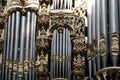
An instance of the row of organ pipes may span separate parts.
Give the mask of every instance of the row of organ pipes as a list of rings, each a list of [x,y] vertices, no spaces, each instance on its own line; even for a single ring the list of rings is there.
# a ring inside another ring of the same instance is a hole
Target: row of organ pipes
[[[53,10],[58,10],[56,9],[60,10],[65,9],[71,10],[73,5],[73,0],[52,0],[53,6]]]
[[[2,80],[20,80],[25,79],[23,80],[28,80],[28,76],[29,78],[29,80],[33,80],[35,79],[34,74],[34,64],[33,66],[34,62],[33,62],[35,59],[35,38],[36,22],[36,14],[37,13],[28,11],[27,13],[23,14],[19,11],[15,11],[8,15],[8,18],[7,23],[5,27],[5,37],[3,58],[3,63],[4,63],[2,67]],[[31,66],[28,67],[28,61],[31,61]]]
[[[69,28],[63,28],[63,30],[56,29],[53,31],[53,35],[51,47],[51,64],[50,68],[51,66],[51,71],[49,72],[52,72],[50,76],[51,76],[51,79],[58,78],[64,78],[70,80],[71,80],[71,46],[70,31],[67,29]]]
[[[101,72],[100,72],[102,69],[112,67],[118,67],[120,66],[119,63],[119,36],[120,28],[117,26],[120,26],[118,22],[120,15],[120,1],[118,0],[88,0],[88,6],[87,10],[88,16],[88,44],[91,46],[88,48],[92,48],[90,49],[91,51],[89,52],[88,50],[88,67],[89,73],[88,75],[90,79],[94,76],[98,77],[97,78],[97,80],[101,80],[103,79],[99,76],[96,76],[96,73],[101,73],[99,74],[105,75]],[[106,78],[103,75],[104,79]],[[106,75],[110,75],[108,74],[106,73]],[[90,56],[91,55],[93,56]]]

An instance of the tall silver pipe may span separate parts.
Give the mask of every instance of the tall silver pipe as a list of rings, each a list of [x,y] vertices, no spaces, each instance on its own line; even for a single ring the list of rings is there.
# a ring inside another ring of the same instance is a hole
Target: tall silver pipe
[[[51,45],[51,57],[50,70],[50,78],[51,80],[55,77],[52,75],[56,74],[54,72],[54,67],[55,69],[54,64],[54,57],[53,59],[54,53],[54,46],[55,42],[54,44],[55,38],[55,32],[54,30],[53,35]]]
[[[108,43],[106,42],[108,42],[107,38],[108,40],[107,31],[108,31],[107,28],[107,0],[101,0],[101,17],[100,19],[101,23],[100,32],[101,36],[103,34],[105,37],[105,44],[106,50],[104,51],[106,51],[104,56],[102,56],[103,66],[104,67],[108,66],[107,65],[106,63],[107,63],[108,49]],[[102,54],[101,52],[100,54]]]
[[[32,62],[33,60],[33,40],[34,36],[33,35],[34,25],[34,21],[35,13],[33,12],[31,12],[31,20],[32,18],[31,23],[31,28],[30,32],[31,30],[30,39],[30,51],[29,58]],[[29,76],[32,76],[33,65],[31,66],[30,67],[29,72]],[[32,80],[32,77],[30,77],[30,80]]]
[[[11,31],[10,44],[10,54],[9,52],[10,56],[10,60],[12,60],[13,53],[13,49],[14,45],[13,46],[14,39],[14,35],[15,23],[15,13],[12,13],[12,18]]]
[[[25,32],[25,22],[26,24],[25,20],[26,16],[22,15],[21,23],[21,27],[20,38],[20,52],[19,56],[20,54],[19,61],[19,62],[23,63],[24,55],[24,48],[25,38],[24,40],[25,34],[24,36]]]
[[[59,55],[61,56],[58,56],[62,59],[59,61],[59,77],[63,77],[61,76],[62,74],[62,60],[63,62],[62,57],[62,32],[59,32],[60,38],[59,36],[60,39],[59,44],[60,54]]]
[[[111,50],[110,48],[111,52],[111,55],[113,66],[117,66],[118,60],[118,56],[120,55],[114,55],[114,53],[112,50],[112,46],[119,46],[118,45],[119,43],[114,45],[114,44],[112,43],[116,43],[112,41],[112,34],[115,33],[117,34],[115,35],[118,35],[118,1],[116,0],[109,0],[109,9],[110,7],[109,12],[110,13],[109,16],[110,20],[109,18],[110,27],[110,31],[111,35],[110,33],[111,42],[110,40],[111,44]],[[119,50],[118,52],[114,52],[116,53],[119,54]],[[119,37],[115,37],[117,38]],[[113,45],[112,45],[112,44],[113,44]]]
[[[19,33],[20,23],[20,12],[18,11],[16,11],[16,23],[15,27],[16,25],[15,36],[15,43],[14,56],[14,60],[17,61],[18,49],[18,43],[19,39],[18,41],[19,37]]]
[[[68,29],[68,57],[71,57],[71,42],[70,35],[70,31]],[[68,58],[68,79],[71,80],[71,59],[69,60]]]
[[[10,64],[8,65],[14,65],[12,64],[13,62],[13,57],[12,59],[13,55],[14,42],[14,38],[15,34],[14,36],[15,32],[14,33],[15,25],[15,13],[12,13],[12,20],[11,27],[11,31],[10,44],[10,50],[9,54],[10,54],[9,58],[10,60]],[[12,74],[12,68],[14,67],[9,67],[9,78],[8,79],[10,80],[11,79],[13,75]]]
[[[92,27],[92,42],[95,38],[96,32],[95,34],[96,30],[95,32],[95,0],[90,1],[92,2],[92,19],[91,23]]]
[[[31,28],[30,32],[31,30],[30,39],[30,57],[29,57],[31,61],[33,57],[33,37],[34,39],[33,34],[34,25],[34,21],[35,13],[33,11],[31,14],[31,20],[32,18],[31,23]]]
[[[66,51],[65,49],[66,53],[65,51],[65,56],[68,56],[68,29],[66,27],[65,35],[66,35],[65,39],[66,37],[65,41],[66,39],[65,43]],[[66,66],[65,64],[66,68],[65,73],[65,78],[68,78],[68,60],[66,60]]]
[[[5,67],[6,61],[6,56],[7,46],[7,42],[8,30],[8,24],[10,21],[9,20],[9,16],[7,20],[9,22],[5,24],[4,37],[4,51],[2,55],[2,68],[1,73],[0,77],[1,75],[0,80],[3,80],[5,76],[4,73],[6,74],[7,72],[5,71],[8,71],[6,65]]]
[[[16,25],[15,32],[15,38],[14,51],[14,57],[13,57],[15,62],[17,62],[18,52],[18,45],[19,41],[18,43],[19,39],[19,34],[20,22],[20,12],[18,11],[16,11],[16,15],[15,19],[16,17],[16,22],[15,27]],[[16,79],[16,74],[14,74],[15,72],[13,70],[12,74],[13,72],[13,79]],[[13,64],[14,64],[14,63],[13,62]],[[17,72],[16,71],[16,73],[17,73]]]
[[[35,17],[34,15],[34,22],[33,27],[34,25],[33,34],[33,59],[35,62],[35,57],[36,53],[35,55],[36,51],[35,41],[36,39],[35,40],[36,36],[36,20],[37,16],[34,12]],[[33,69],[33,74],[32,72],[33,75],[32,80],[35,80],[35,64],[34,62]]]
[[[28,60],[29,49],[29,45],[30,39],[29,40],[30,36],[30,23],[31,17],[30,16],[31,14],[28,10],[27,14],[27,18],[26,29],[26,48],[25,52],[26,56],[25,54],[25,59]]]
[[[88,16],[88,44],[91,45],[92,41],[92,36],[91,38],[92,35],[92,31],[91,33],[92,29],[92,24],[91,26],[92,20],[92,4],[91,0],[88,0],[88,5],[87,3],[88,10],[87,8]],[[91,75],[92,72],[91,65],[92,67],[91,60],[88,60],[88,64],[89,72],[89,78],[91,78],[92,74]],[[89,55],[89,54],[88,53],[88,55]]]
[[[9,15],[8,20],[7,26],[5,28],[5,35],[4,39],[5,37],[4,41],[5,39],[4,48],[4,53],[2,59],[3,63],[2,72],[2,77],[1,75],[2,79],[3,80],[5,80],[3,79],[7,80],[8,76],[8,66],[5,66],[5,64],[6,62],[4,61],[8,61],[9,57],[9,51],[10,47],[9,49],[10,45],[9,47],[10,43],[10,31],[11,19],[11,15]],[[5,72],[5,77],[4,75]]]
[[[63,49],[62,56],[66,56],[65,53],[65,29],[64,27],[63,34]],[[65,64],[65,60],[63,60],[62,68],[63,67],[62,73],[63,72],[62,76],[65,77],[65,68],[64,70]]]
[[[57,49],[56,56],[59,57],[59,35],[58,30],[56,34],[57,34]],[[57,78],[59,74],[59,70],[58,72],[59,68],[58,69],[59,65],[59,58],[58,58],[56,66],[56,76]]]
[[[99,72],[100,68],[100,54],[99,50],[100,44],[99,46],[100,42],[100,39],[99,41],[100,37],[100,18],[101,14],[100,7],[100,1],[102,0],[96,0],[96,22],[95,27],[96,25],[95,29],[96,27],[96,32],[97,36],[96,34],[97,44],[98,49],[97,56],[97,69]]]
[[[56,49],[57,45],[56,46],[57,42],[57,30],[55,28],[54,39],[54,43],[53,41],[54,45],[54,57],[56,55],[57,51]],[[53,63],[55,64],[53,64],[54,66],[54,73],[53,77],[55,78],[56,69],[55,71],[56,65],[56,58]]]

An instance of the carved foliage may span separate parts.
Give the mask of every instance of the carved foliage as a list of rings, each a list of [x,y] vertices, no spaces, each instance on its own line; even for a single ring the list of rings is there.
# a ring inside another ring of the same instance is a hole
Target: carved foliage
[[[46,79],[48,75],[47,76],[48,72],[48,62],[46,57],[47,57],[48,50],[49,48],[48,49],[49,46],[47,33],[44,28],[45,27],[42,27],[40,33],[40,34],[37,39],[37,52],[38,50],[37,54],[38,52],[37,56],[37,60],[35,65],[36,65],[37,76],[37,80],[46,80]]]
[[[84,22],[85,19],[81,17],[75,17],[75,22],[76,20],[75,25],[74,31],[73,34],[74,32],[73,45],[74,58],[73,65],[73,69],[74,67],[73,71],[74,73],[74,77],[75,79],[73,80],[83,80],[85,73],[84,75],[85,71],[84,69],[85,67],[84,55],[83,57],[84,54],[86,49],[85,36],[84,31],[85,33],[85,20]]]
[[[73,66],[74,70],[73,71],[75,76],[75,80],[82,80],[85,73],[84,68],[85,70],[85,64],[84,57],[82,57],[79,53],[74,59],[73,65],[74,67]]]

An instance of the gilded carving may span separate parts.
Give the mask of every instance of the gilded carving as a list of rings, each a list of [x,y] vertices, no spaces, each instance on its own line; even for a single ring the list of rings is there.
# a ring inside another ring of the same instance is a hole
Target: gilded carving
[[[119,37],[117,33],[112,33],[111,36],[111,43],[112,55],[117,56],[119,55]]]
[[[106,54],[106,44],[105,35],[101,35],[100,38],[100,52],[101,56],[105,56]]]
[[[76,80],[82,80],[84,75],[85,75],[85,70],[84,72],[85,66],[85,62],[84,57],[83,57],[79,54],[74,58],[73,65],[73,72],[75,76],[74,75],[75,79]]]
[[[23,64],[24,63],[18,63],[18,77],[23,77],[24,70],[22,69],[24,69]]]
[[[38,58],[35,64],[36,66],[37,76],[37,80],[46,80],[48,72],[48,62],[46,60],[46,55],[42,50],[39,56],[39,60]]]

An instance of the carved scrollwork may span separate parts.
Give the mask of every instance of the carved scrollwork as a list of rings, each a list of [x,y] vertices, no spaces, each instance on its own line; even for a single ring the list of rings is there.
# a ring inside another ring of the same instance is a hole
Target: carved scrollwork
[[[37,80],[46,80],[48,73],[48,62],[46,60],[46,55],[42,50],[41,52],[38,59],[37,60],[35,65],[36,65],[37,76]]]
[[[59,16],[55,16],[50,18],[51,20],[51,31],[55,30],[54,29],[59,27],[60,26],[64,27],[68,27],[71,31],[73,31],[74,21],[74,17],[72,16],[65,16],[65,14],[63,13],[59,13]],[[66,25],[67,25],[68,26],[66,26]]]
[[[117,56],[119,55],[119,37],[117,33],[112,33],[111,36],[111,43],[112,55]]]
[[[85,62],[84,57],[83,57],[79,54],[74,58],[73,67],[74,65],[73,69],[74,67],[73,72],[75,76],[75,80],[82,80],[85,74],[84,67],[85,69]]]
[[[105,56],[106,54],[106,44],[105,35],[102,34],[100,37],[100,52],[101,56]]]
[[[40,32],[37,39],[37,49],[38,53],[37,56],[37,60],[35,64],[36,66],[37,76],[37,80],[46,80],[46,79],[48,75],[47,76],[48,72],[48,61],[46,57],[47,57],[47,55],[49,47],[49,37],[47,35],[47,29],[46,31],[44,27],[46,26],[42,26],[39,31]]]
[[[73,42],[74,44],[73,49],[74,53],[78,54],[84,51],[86,47],[85,44],[85,39],[83,38],[79,39],[74,39]]]

